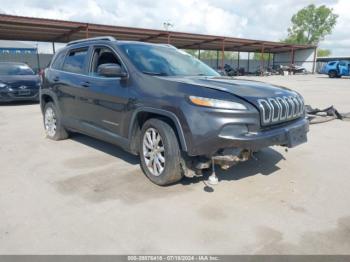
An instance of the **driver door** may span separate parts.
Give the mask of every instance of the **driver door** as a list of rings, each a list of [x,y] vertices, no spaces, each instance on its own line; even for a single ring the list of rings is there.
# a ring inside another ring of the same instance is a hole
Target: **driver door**
[[[123,128],[124,118],[126,114],[127,105],[129,100],[128,80],[120,77],[105,77],[98,74],[98,67],[103,64],[111,64],[116,63],[123,67],[122,63],[118,55],[112,48],[105,46],[94,46],[92,52],[92,56],[88,75],[89,77],[87,91],[88,89],[87,96],[84,102],[86,110],[85,117],[85,123],[90,126],[90,129],[96,137],[100,135],[105,136],[106,134],[123,136],[122,132]]]

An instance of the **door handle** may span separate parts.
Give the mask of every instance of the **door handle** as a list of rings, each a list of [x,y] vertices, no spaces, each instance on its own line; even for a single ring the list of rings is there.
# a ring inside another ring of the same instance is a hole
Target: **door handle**
[[[81,86],[86,87],[90,87],[90,82],[88,81],[84,81],[86,82],[82,82],[81,85]]]
[[[58,82],[60,78],[58,77],[60,76],[55,76],[53,79],[54,82]]]

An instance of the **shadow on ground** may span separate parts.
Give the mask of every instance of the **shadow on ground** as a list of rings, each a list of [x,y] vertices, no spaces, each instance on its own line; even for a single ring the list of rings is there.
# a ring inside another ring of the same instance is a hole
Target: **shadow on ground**
[[[23,106],[32,105],[36,104],[39,105],[39,102],[37,101],[15,101],[11,102],[0,102],[0,106],[9,106],[7,107],[14,106]]]
[[[227,170],[223,170],[216,166],[216,173],[220,181],[234,181],[242,179],[259,174],[265,175],[266,176],[270,175],[279,170],[279,168],[277,165],[280,161],[285,159],[283,155],[277,151],[272,148],[266,148],[254,154],[255,159],[251,158],[251,159],[245,162],[240,163],[234,166]],[[200,182],[207,179],[211,173],[211,169],[210,171],[205,172],[203,177],[198,177],[190,179],[186,178],[180,182],[186,186],[187,185]],[[207,192],[214,192],[213,187],[211,190],[209,184],[203,189]]]
[[[189,178],[185,178],[178,184],[162,187],[152,184],[143,174],[139,166],[139,160],[137,156],[134,156],[124,151],[118,147],[84,135],[75,134],[70,138],[73,140],[122,160],[133,166],[125,166],[121,164],[101,165],[99,168],[97,159],[96,167],[88,168],[81,171],[77,175],[76,170],[72,170],[72,176],[62,181],[57,181],[57,186],[59,191],[65,194],[79,195],[86,200],[93,202],[98,202],[118,199],[129,204],[143,202],[151,199],[169,197],[189,193],[197,188],[188,185],[202,183],[204,192],[214,192],[214,188],[209,186],[205,182],[210,172],[205,173],[203,177]],[[256,154],[256,159],[252,159],[234,166],[228,170],[224,171],[217,168],[217,174],[220,180],[230,181],[234,181],[258,174],[266,175],[270,175],[279,169],[276,165],[280,160],[284,159],[280,153],[271,148],[266,148]],[[94,161],[93,158],[88,161]]]
[[[120,159],[133,165],[139,164],[139,160],[138,156],[135,156],[125,151],[119,147],[111,144],[91,137],[76,133],[75,133],[71,135],[70,139],[77,142],[81,143],[92,148],[100,151]]]

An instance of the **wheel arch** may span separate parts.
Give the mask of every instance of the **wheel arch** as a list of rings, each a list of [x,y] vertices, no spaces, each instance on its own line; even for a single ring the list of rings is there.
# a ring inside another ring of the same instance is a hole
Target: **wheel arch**
[[[57,100],[55,96],[52,92],[48,91],[45,90],[44,92],[43,89],[40,93],[40,103],[41,111],[43,112],[44,109],[46,104],[49,102],[53,102],[56,106],[58,105]],[[59,111],[59,108],[58,109]]]
[[[184,133],[182,127],[178,118],[174,113],[161,109],[146,107],[144,108],[140,108],[136,110],[132,116],[130,123],[129,128],[128,136],[130,141],[130,148],[133,153],[137,154],[137,139],[139,136],[141,128],[144,122],[145,122],[149,119],[153,118],[157,118],[162,120],[169,124],[174,130],[179,142],[182,151],[188,152],[187,144]]]

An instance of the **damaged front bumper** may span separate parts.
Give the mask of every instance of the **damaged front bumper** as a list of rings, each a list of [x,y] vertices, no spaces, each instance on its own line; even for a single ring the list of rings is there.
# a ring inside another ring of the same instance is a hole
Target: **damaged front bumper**
[[[285,146],[291,148],[307,142],[307,133],[309,130],[309,123],[306,118],[302,118],[288,125],[284,126],[256,132],[249,132],[243,133],[237,136],[233,135],[229,133],[224,129],[219,135],[219,137],[225,139],[230,145],[230,147],[253,150],[258,150],[262,148],[277,145]]]
[[[267,147],[277,145],[292,148],[307,142],[307,133],[309,130],[309,123],[306,118],[302,118],[287,125],[263,130],[256,132],[240,132],[235,125],[235,130],[228,128],[224,128],[218,136],[225,141],[225,148],[218,150],[215,154],[203,158],[195,164],[195,169],[199,170],[209,168],[213,161],[223,169],[227,169],[239,162],[245,161],[252,157],[254,152]],[[237,133],[241,133],[238,136]]]
[[[224,149],[220,151],[212,157],[214,161],[224,169],[227,169],[236,163],[248,160],[253,155],[254,151],[267,147],[277,145],[292,148],[307,142],[307,133],[309,130],[309,124],[308,119],[304,118],[285,126],[253,133],[249,132],[236,136],[228,135],[225,131],[219,135],[222,138],[229,140],[233,148]]]

